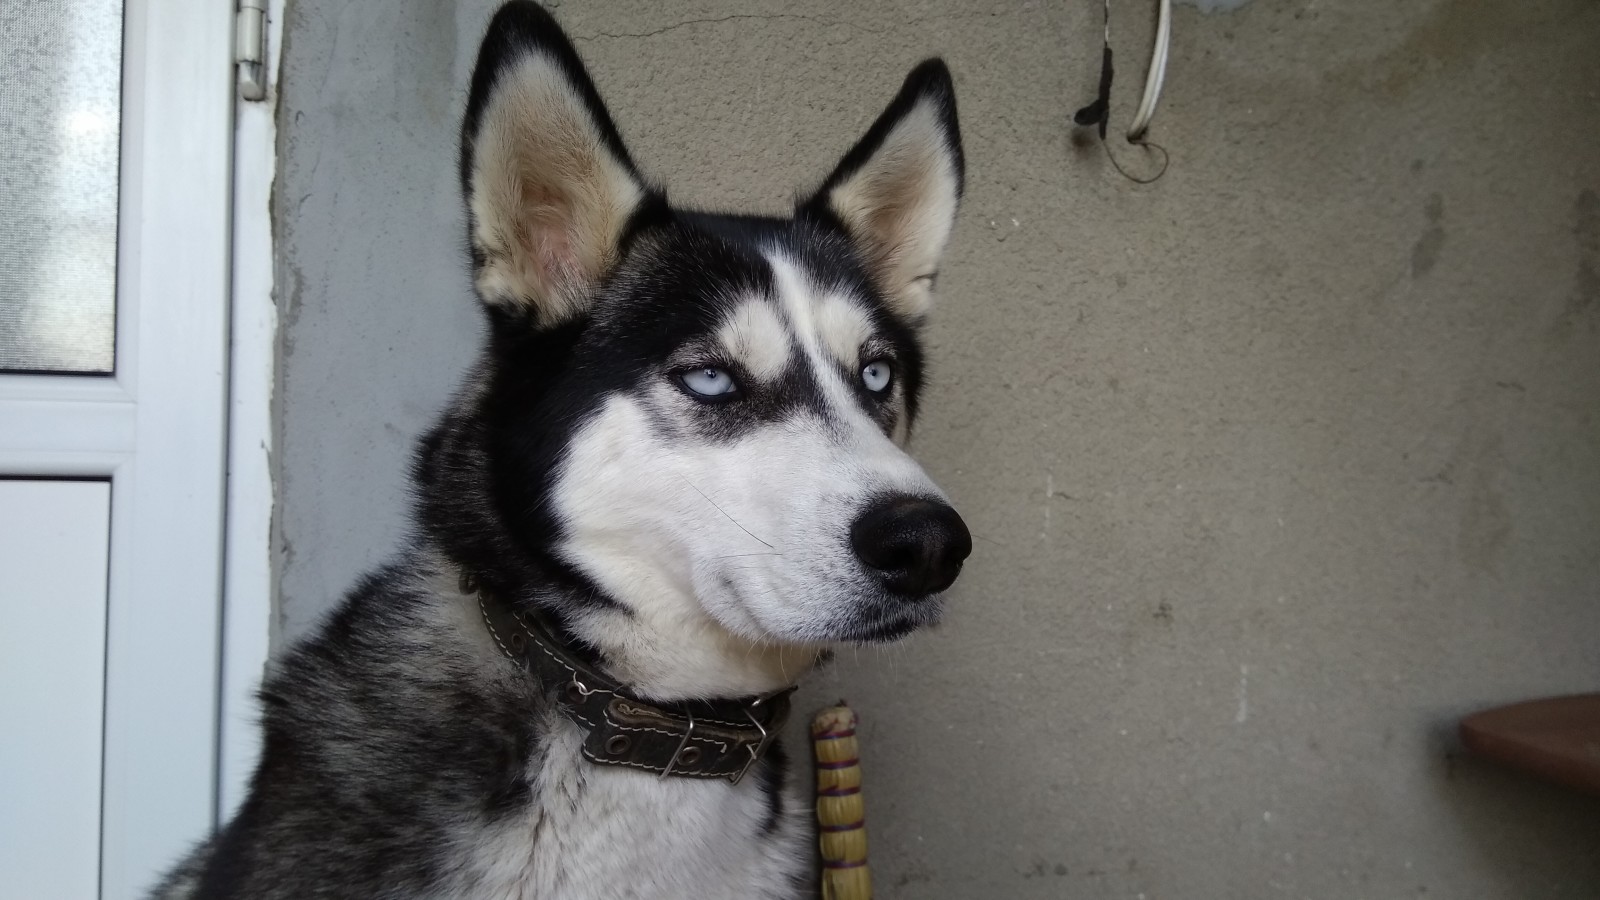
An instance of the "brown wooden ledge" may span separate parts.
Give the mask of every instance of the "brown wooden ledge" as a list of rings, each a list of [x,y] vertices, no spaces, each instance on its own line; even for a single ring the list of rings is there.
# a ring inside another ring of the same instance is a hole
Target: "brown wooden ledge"
[[[1578,790],[1600,794],[1600,694],[1585,694],[1529,701],[1479,712],[1462,720],[1459,732],[1467,749],[1480,756]]]

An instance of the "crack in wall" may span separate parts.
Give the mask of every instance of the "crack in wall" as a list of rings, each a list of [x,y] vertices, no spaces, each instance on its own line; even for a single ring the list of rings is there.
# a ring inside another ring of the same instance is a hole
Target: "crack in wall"
[[[1249,0],[1174,0],[1178,4],[1196,7],[1205,13],[1226,12],[1231,12],[1244,6]]]
[[[1009,15],[1011,11],[989,11],[989,12],[934,15],[912,18],[888,27],[872,27],[848,20],[827,18],[791,13],[757,14],[734,14],[726,16],[691,19],[643,32],[597,32],[585,35],[572,35],[573,43],[584,43],[602,39],[649,38],[695,25],[710,25],[743,20],[767,21],[788,20],[797,20],[828,27],[843,27],[867,34],[884,34],[895,28],[912,27],[938,21],[1003,17]]]

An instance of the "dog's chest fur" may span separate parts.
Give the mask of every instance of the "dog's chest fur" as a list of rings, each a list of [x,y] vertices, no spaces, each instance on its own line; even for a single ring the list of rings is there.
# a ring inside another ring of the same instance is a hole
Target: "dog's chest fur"
[[[528,774],[534,798],[526,812],[466,837],[456,886],[442,894],[490,898],[623,898],[627,897],[776,898],[797,896],[808,829],[800,817],[805,808],[791,790],[783,789],[782,810],[774,819],[769,798],[758,785],[668,778],[598,767],[579,757],[581,735],[575,726],[554,714],[548,743]]]

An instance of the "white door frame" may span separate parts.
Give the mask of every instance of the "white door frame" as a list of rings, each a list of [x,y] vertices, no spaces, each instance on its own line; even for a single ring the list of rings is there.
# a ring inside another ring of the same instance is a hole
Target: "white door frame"
[[[109,376],[0,375],[0,473],[111,478],[112,532],[108,594],[100,886],[102,898],[139,897],[190,842],[205,836],[217,817],[218,690],[228,374],[228,320],[233,101],[233,4],[214,0],[126,0],[124,18],[117,288],[116,374]],[[40,641],[72,640],[81,630],[62,621],[56,634],[38,635]]]
[[[219,717],[218,826],[231,817],[243,799],[260,751],[258,691],[269,655],[276,569],[271,548],[275,495],[273,404],[277,332],[271,204],[276,162],[276,118],[284,0],[266,0],[266,46],[262,65],[267,97],[257,102],[239,101],[236,107],[234,149],[233,268],[229,413],[228,483]]]

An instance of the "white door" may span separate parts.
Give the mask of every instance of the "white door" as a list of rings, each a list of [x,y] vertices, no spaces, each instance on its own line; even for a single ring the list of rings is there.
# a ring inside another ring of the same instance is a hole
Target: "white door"
[[[234,4],[207,0],[18,0],[0,3],[0,895],[32,898],[135,897],[213,824],[217,800],[218,690],[226,441]]]

